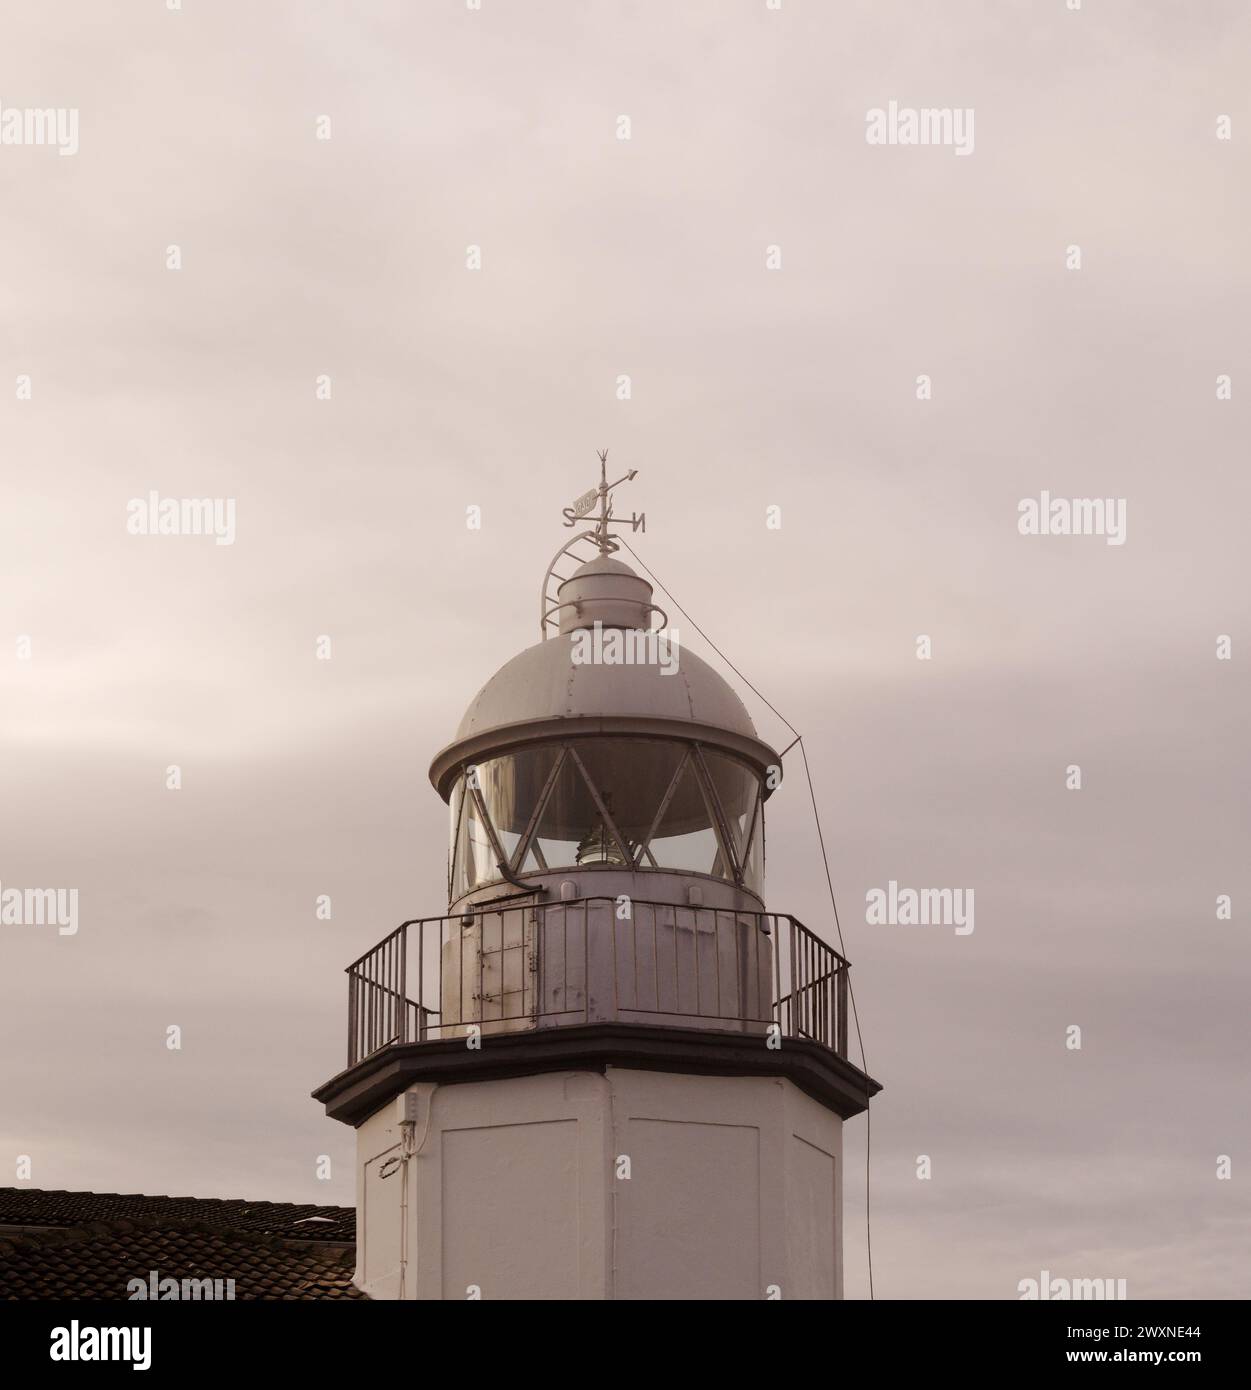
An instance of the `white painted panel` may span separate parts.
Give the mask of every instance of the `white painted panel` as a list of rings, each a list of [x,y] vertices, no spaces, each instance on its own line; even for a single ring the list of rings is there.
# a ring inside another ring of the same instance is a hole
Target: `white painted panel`
[[[762,1297],[760,1270],[760,1183],[759,1132],[756,1126],[631,1117],[625,1129],[625,1152],[630,1158],[631,1178],[615,1183],[619,1215],[617,1297],[628,1299],[758,1299]]]
[[[442,1207],[442,1297],[464,1300],[471,1285],[479,1286],[483,1299],[576,1299],[579,1294],[579,1218],[578,1121],[560,1120],[443,1130],[441,1137]]]
[[[366,1162],[362,1194],[363,1210],[360,1214],[363,1275],[365,1289],[375,1298],[393,1299],[398,1296],[401,1224],[400,1215],[402,1174],[395,1161],[400,1150],[398,1145]],[[380,1175],[388,1169],[391,1175],[385,1178]]]
[[[836,1298],[836,1161],[834,1155],[796,1135],[792,1135],[789,1142],[786,1208],[790,1260],[788,1273],[791,1285],[782,1289],[782,1298],[831,1299]]]

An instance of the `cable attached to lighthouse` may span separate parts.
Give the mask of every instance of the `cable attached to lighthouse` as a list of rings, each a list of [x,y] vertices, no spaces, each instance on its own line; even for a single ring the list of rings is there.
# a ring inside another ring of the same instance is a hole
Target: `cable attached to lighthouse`
[[[846,958],[846,952],[829,861],[811,772],[802,735],[791,723],[734,664],[690,615],[673,593],[643,561],[620,533],[614,538],[630,555],[651,580],[668,598],[674,607],[725,664],[787,728],[795,737],[779,756],[783,756],[797,745],[802,758],[841,954]],[[866,1244],[870,1299],[875,1298],[872,1258],[870,1196],[871,1098],[866,1088],[865,1102],[866,1128]],[[869,1075],[851,975],[848,971],[848,991],[862,1063],[861,1070]]]

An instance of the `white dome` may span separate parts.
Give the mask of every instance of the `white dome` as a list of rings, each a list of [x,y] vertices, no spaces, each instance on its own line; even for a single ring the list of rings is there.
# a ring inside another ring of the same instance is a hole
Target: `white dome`
[[[677,670],[668,676],[657,663],[622,665],[580,663],[573,661],[573,644],[586,633],[562,633],[523,651],[506,663],[473,698],[457,730],[456,743],[507,725],[542,720],[614,716],[686,721],[755,739],[757,732],[743,703],[726,681],[707,663],[680,645],[676,650]]]
[[[650,660],[614,661],[575,659],[575,644],[626,639],[637,645],[654,611],[650,586],[619,560],[602,556],[581,567],[561,585],[561,631],[512,657],[482,688],[470,703],[452,743],[436,756],[430,770],[431,781],[446,799],[457,766],[464,760],[489,756],[508,747],[569,736],[632,735],[695,739],[741,756],[761,770],[778,764],[777,754],[759,739],[745,706],[725,679],[699,657],[675,641],[670,651],[649,651]]]

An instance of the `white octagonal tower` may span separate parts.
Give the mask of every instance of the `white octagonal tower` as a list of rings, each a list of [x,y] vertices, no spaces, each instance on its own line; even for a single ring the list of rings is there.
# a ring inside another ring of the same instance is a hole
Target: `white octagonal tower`
[[[720,674],[659,630],[651,586],[616,557],[606,473],[580,507],[599,501],[599,522],[557,555],[571,560],[580,540],[594,556],[545,586],[540,640],[505,664],[471,702],[454,740],[434,758],[430,779],[451,810],[447,913],[407,921],[349,968],[349,1067],[315,1092],[332,1116],[357,1127],[358,1283],[375,1298],[841,1298],[842,1121],[862,1111],[879,1085],[847,1059],[847,961],[794,918],[764,908],[765,802],[780,780],[780,757],[758,737],[744,705]]]

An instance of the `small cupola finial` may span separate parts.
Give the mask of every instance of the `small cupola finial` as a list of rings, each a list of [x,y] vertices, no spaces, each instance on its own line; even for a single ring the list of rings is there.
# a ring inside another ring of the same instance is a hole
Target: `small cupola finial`
[[[568,630],[569,610],[574,607],[569,595],[560,596],[560,587],[572,576],[559,572],[557,568],[566,559],[583,567],[576,572],[583,576],[588,564],[600,564],[599,573],[604,573],[606,564],[620,547],[618,536],[610,528],[614,520],[612,490],[636,477],[639,470],[633,469],[611,483],[607,477],[607,449],[597,450],[601,474],[600,482],[577,498],[572,505],[563,509],[564,525],[571,529],[584,519],[595,521],[591,528],[580,532],[563,545],[551,562],[544,577],[540,600],[540,631],[545,639],[557,631]],[[645,531],[646,514],[631,512],[627,524],[632,532]],[[619,562],[613,561],[606,568],[616,565],[648,590],[641,601],[647,612],[652,590]],[[646,614],[637,614],[628,622],[617,613],[611,625],[630,626],[647,626],[638,620]],[[586,559],[586,551],[579,552],[580,545],[598,552],[591,561]]]

